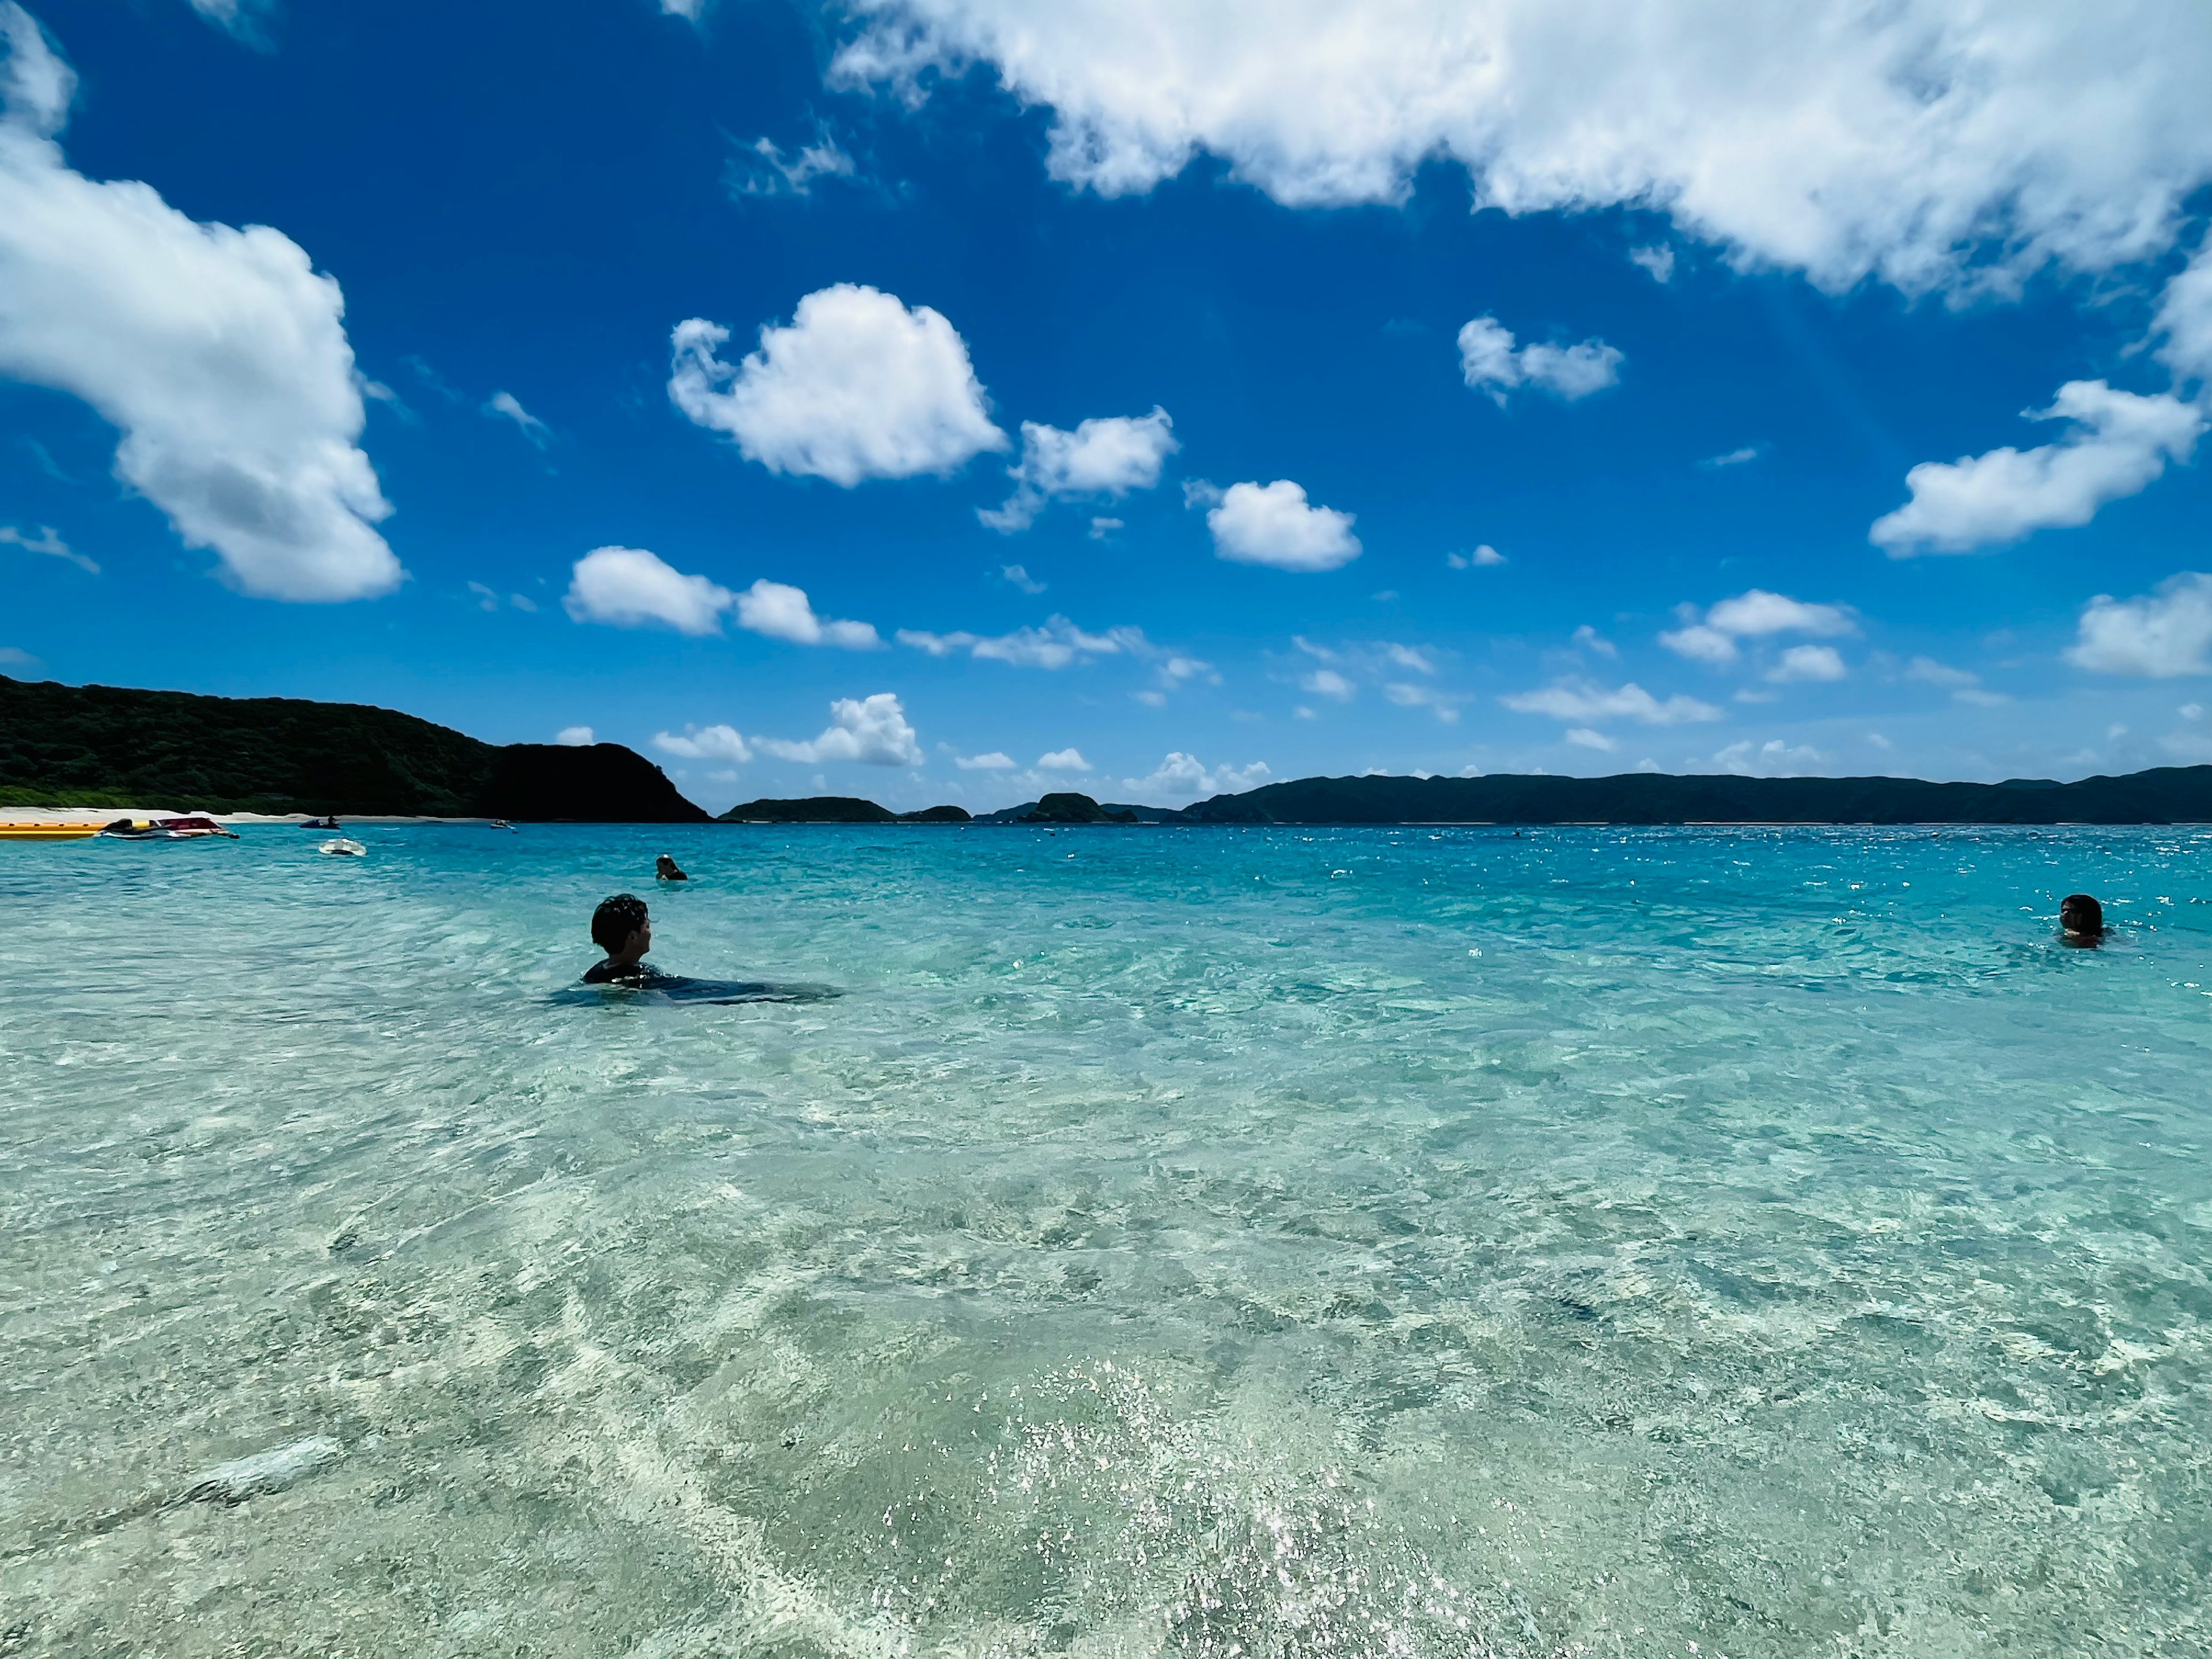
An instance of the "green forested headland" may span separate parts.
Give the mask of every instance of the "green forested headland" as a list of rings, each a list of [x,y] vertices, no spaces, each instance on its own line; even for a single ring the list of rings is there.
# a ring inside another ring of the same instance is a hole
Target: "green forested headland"
[[[234,699],[175,692],[0,679],[0,805],[168,806],[182,810],[655,822],[706,821],[707,815],[682,797],[656,766],[622,746],[492,745],[417,717],[369,706],[281,698]]]

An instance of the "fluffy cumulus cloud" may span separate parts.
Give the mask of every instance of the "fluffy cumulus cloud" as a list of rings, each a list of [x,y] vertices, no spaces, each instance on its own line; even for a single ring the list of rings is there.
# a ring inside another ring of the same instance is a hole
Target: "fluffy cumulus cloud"
[[[1136,799],[1148,803],[1194,799],[1247,791],[1266,782],[1271,775],[1267,763],[1258,761],[1243,767],[1222,766],[1209,769],[1195,756],[1174,750],[1164,757],[1159,767],[1146,777],[1124,779],[1124,786]]]
[[[883,643],[872,623],[817,617],[805,592],[799,587],[763,580],[733,597],[738,625],[748,631],[797,644],[860,650],[881,648]]]
[[[1578,400],[1617,384],[1624,354],[1601,340],[1592,339],[1566,347],[1539,343],[1516,348],[1515,335],[1488,315],[1468,322],[1457,335],[1462,374],[1468,386],[1485,392],[1503,408],[1512,391],[1526,386],[1568,401]]]
[[[737,596],[705,577],[680,573],[649,550],[610,546],[593,550],[575,563],[563,605],[573,620],[625,628],[659,624],[687,635],[705,635],[720,633],[722,614],[737,602]]]
[[[993,422],[963,341],[945,316],[926,305],[909,309],[896,297],[867,286],[842,283],[805,295],[788,325],[763,325],[758,349],[732,366],[717,356],[730,331],[706,319],[688,319],[673,331],[670,398],[690,421],[733,438],[744,455],[775,472],[823,477],[848,489],[868,479],[950,474],[980,452],[1005,449],[1007,438]]]
[[[1218,558],[1297,572],[1320,572],[1335,569],[1360,556],[1361,544],[1352,531],[1354,514],[1310,504],[1304,488],[1290,480],[1277,480],[1264,486],[1255,482],[1237,483],[1218,495],[1201,484],[1187,492],[1194,501],[1211,501],[1206,519]]]
[[[1506,696],[1500,701],[1513,712],[1548,716],[1565,723],[1594,724],[1613,719],[1626,719],[1656,726],[1719,720],[1723,710],[1699,700],[1678,694],[1662,701],[1632,682],[1611,690],[1587,679],[1565,678],[1540,690]]]
[[[896,637],[900,643],[936,657],[965,654],[979,659],[1000,661],[1011,665],[1055,670],[1091,657],[1124,654],[1151,656],[1155,651],[1140,629],[1119,626],[1103,634],[1088,634],[1063,616],[1054,615],[1042,627],[1025,627],[1001,635],[987,636],[964,631],[940,634],[921,630],[899,629]]]
[[[1633,204],[1664,210],[1687,235],[1722,246],[1736,262],[1793,268],[1838,291],[1871,275],[1909,291],[2014,287],[2040,266],[2098,271],[2168,247],[2182,200],[2212,173],[2212,125],[2201,118],[2203,87],[2212,83],[2212,12],[2171,0],[2023,0],[2007,7],[1937,0],[1816,0],[1747,12],[1733,0],[1388,0],[1352,8],[1328,0],[860,0],[867,25],[836,54],[835,77],[921,96],[927,71],[987,60],[1017,97],[1052,112],[1048,167],[1067,185],[1111,195],[1146,191],[1206,151],[1224,158],[1235,175],[1290,204],[1402,201],[1420,164],[1443,156],[1468,168],[1478,204],[1518,213]]]
[[[2152,593],[2122,601],[2102,594],[2092,599],[2080,620],[2077,641],[2064,654],[2076,666],[2099,672],[2142,678],[2163,678],[2212,673],[2212,574],[2183,572],[2163,583]]]
[[[2050,408],[2024,412],[2028,419],[2063,421],[2069,428],[2056,443],[2025,451],[2006,447],[1949,463],[1922,463],[1907,473],[1908,503],[1875,522],[1869,538],[1896,558],[1923,552],[1963,553],[2018,540],[2040,529],[2085,525],[2105,503],[2142,490],[2170,464],[2187,461],[2207,425],[2201,410],[2170,394],[2140,395],[2114,389],[2100,380],[2063,385]]]
[[[1848,672],[1840,654],[1832,646],[1804,644],[1786,648],[1764,678],[1771,682],[1781,684],[1838,681],[1845,678]]]
[[[1023,447],[1018,463],[1008,471],[1016,483],[1015,492],[1000,508],[979,510],[979,518],[988,526],[1009,533],[1026,529],[1050,500],[1103,496],[1120,498],[1133,489],[1149,489],[1158,486],[1165,459],[1179,448],[1168,413],[1158,407],[1142,417],[1100,417],[1083,420],[1073,432],[1030,422],[1022,423]],[[1103,522],[1120,528],[1119,520],[1097,520],[1093,528]]]
[[[2190,264],[2168,283],[2153,330],[2162,339],[2158,353],[2179,382],[2212,390],[2212,237],[2200,246]]]
[[[1090,763],[1075,747],[1070,746],[1042,755],[1036,764],[1042,770],[1079,773],[1091,770]]]
[[[580,747],[592,746],[596,740],[593,728],[588,726],[578,725],[562,728],[556,735],[555,743],[562,746]]]
[[[1753,589],[1714,605],[1700,617],[1694,606],[1680,607],[1683,628],[1660,635],[1660,642],[1676,654],[1722,667],[1739,659],[1741,640],[1795,632],[1825,637],[1848,635],[1857,630],[1850,612],[1837,605],[1808,603],[1765,590]]]
[[[1006,771],[1014,769],[1018,764],[1012,757],[1001,751],[994,750],[969,757],[955,756],[953,763],[961,770]]]
[[[275,228],[194,223],[139,181],[93,181],[70,167],[58,143],[76,78],[31,15],[11,1],[0,7],[0,375],[66,392],[88,403],[121,434],[114,464],[117,477],[161,510],[186,545],[213,550],[226,579],[245,593],[295,601],[348,601],[391,592],[404,574],[375,526],[391,512],[360,440],[365,409],[337,282],[314,270],[306,252]]]
[[[751,750],[741,734],[726,723],[704,727],[689,726],[682,736],[664,732],[657,732],[653,739],[653,746],[664,752],[684,758],[714,761],[735,764],[748,763],[752,758]]]
[[[831,704],[831,724],[815,738],[801,742],[757,737],[752,746],[779,759],[808,764],[842,761],[902,768],[921,765],[923,757],[917,733],[907,718],[898,696],[886,691],[860,699],[839,699]]]

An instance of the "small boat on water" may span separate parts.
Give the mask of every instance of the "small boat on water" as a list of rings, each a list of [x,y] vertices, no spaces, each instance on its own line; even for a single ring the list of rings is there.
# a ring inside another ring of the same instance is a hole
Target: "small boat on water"
[[[88,838],[100,833],[100,826],[91,823],[71,823],[23,822],[0,822],[0,841],[54,841]]]
[[[178,840],[219,837],[239,839],[237,833],[204,816],[147,819],[120,818],[103,827],[98,833],[107,837],[137,840]]]
[[[366,855],[367,849],[364,845],[349,838],[339,837],[319,843],[319,851],[326,855],[358,857]]]

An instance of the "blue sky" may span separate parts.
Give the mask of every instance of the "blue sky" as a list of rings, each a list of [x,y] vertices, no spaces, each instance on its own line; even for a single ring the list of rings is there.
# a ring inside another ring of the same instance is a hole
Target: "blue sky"
[[[767,0],[440,7],[52,0],[5,13],[8,111],[0,151],[0,672],[387,704],[501,742],[590,733],[653,755],[703,805],[819,790],[990,808],[1058,786],[1163,803],[1313,773],[1669,769],[2061,777],[2212,757],[2212,490],[2201,465],[2211,357],[2212,21],[2198,6],[2026,7],[1808,5],[1760,34],[1716,4],[1452,7],[888,1],[830,10]]]

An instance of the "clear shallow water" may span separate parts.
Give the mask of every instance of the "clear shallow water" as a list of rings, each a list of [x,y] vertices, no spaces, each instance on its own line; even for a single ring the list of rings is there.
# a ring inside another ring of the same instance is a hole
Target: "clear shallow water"
[[[368,830],[366,860],[321,858],[307,834],[264,829],[234,844],[0,846],[0,1653],[420,1655],[1679,1655],[2198,1654],[2211,1650],[2212,835],[2201,831],[1248,831]],[[714,1007],[573,995],[591,905],[623,886],[648,893],[662,968],[705,977],[832,982],[835,1002]],[[2059,896],[2099,892],[2118,933],[2094,954],[2051,942]],[[656,894],[641,874],[665,847],[699,879]]]

